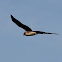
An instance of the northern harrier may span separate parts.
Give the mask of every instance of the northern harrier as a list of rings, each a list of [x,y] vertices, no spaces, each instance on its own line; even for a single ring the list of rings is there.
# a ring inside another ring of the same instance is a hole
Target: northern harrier
[[[32,29],[25,25],[20,22],[11,15],[11,17],[12,21],[20,27],[24,29],[25,30],[24,35],[26,36],[30,36],[38,34],[57,34],[55,33],[51,33],[40,31],[32,31]]]

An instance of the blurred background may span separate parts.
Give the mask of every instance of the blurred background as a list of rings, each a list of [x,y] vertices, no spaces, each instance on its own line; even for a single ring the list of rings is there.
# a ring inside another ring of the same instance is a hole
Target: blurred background
[[[62,0],[0,0],[0,62],[62,62]],[[31,36],[27,37],[22,34],[26,31],[24,30],[16,25],[16,24],[13,23],[10,16],[11,14],[17,19],[24,24],[28,26],[34,30],[44,31],[46,32],[57,33],[60,35],[57,35],[51,34],[52,35],[44,34],[43,35],[41,34],[33,36]]]

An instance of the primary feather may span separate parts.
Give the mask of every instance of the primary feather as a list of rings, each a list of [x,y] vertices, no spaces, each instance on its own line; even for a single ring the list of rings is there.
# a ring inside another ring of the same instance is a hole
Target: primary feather
[[[27,26],[23,24],[16,19],[11,15],[11,17],[12,21],[20,27],[27,31],[32,31],[31,28],[30,28]]]

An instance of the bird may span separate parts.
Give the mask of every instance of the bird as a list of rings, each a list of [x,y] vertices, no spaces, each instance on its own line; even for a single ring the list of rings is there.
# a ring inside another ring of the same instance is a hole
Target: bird
[[[38,34],[55,34],[57,33],[52,33],[40,31],[32,31],[32,29],[26,25],[22,23],[15,18],[11,15],[11,18],[14,23],[25,30],[24,35],[27,36],[32,36]]]

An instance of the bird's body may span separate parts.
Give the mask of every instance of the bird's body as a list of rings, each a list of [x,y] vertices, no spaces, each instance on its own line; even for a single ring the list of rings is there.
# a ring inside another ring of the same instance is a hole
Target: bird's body
[[[51,33],[40,31],[32,31],[32,29],[25,25],[20,22],[11,15],[11,17],[12,21],[20,27],[24,29],[25,30],[24,35],[27,36],[32,36],[38,34],[57,34],[55,33]]]
[[[27,36],[32,36],[38,34],[35,32],[31,31],[28,31],[24,32],[24,35]]]

